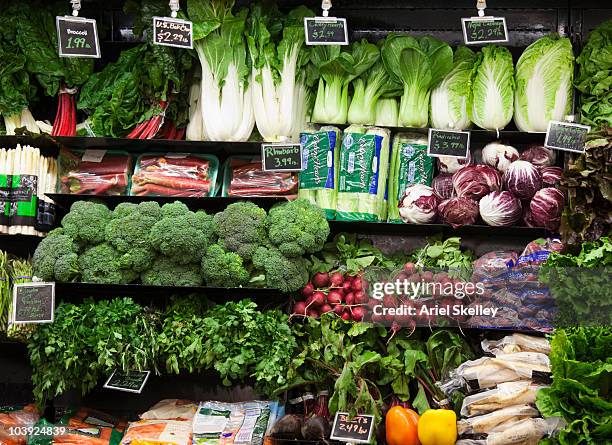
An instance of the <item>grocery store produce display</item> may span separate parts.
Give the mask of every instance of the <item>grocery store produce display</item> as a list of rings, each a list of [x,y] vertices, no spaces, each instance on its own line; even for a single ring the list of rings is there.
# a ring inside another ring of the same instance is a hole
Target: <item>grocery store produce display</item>
[[[0,445],[206,445],[214,444],[287,445],[354,443],[333,418],[354,422],[359,434],[371,415],[372,443],[394,445],[602,445],[611,443],[612,303],[609,293],[612,259],[612,90],[612,22],[604,6],[535,2],[532,8],[501,1],[486,13],[506,17],[508,41],[462,46],[460,19],[476,12],[462,3],[336,2],[330,14],[348,18],[349,45],[306,45],[304,19],[320,15],[319,3],[200,0],[181,1],[178,18],[193,24],[193,49],[156,45],[149,30],[154,17],[170,16],[168,0],[145,0],[72,2],[81,17],[96,18],[102,59],[59,57],[54,17],[69,13],[69,2],[8,2],[0,12],[0,218]],[[16,284],[55,283],[52,323],[16,324],[11,313]],[[590,126],[583,153],[569,153],[544,146],[549,121],[572,121]],[[430,155],[429,129],[470,132],[465,157]],[[302,170],[270,170],[261,143],[300,144]],[[120,386],[137,374],[147,375],[139,390]]]

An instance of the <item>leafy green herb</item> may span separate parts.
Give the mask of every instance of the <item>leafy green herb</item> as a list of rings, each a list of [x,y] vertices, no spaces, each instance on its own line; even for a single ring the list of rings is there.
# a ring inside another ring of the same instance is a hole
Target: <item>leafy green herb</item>
[[[475,258],[472,251],[461,251],[461,239],[458,237],[450,237],[443,241],[441,234],[433,237],[427,238],[427,244],[423,248],[416,250],[413,254],[416,266],[421,269],[428,268],[441,269],[448,270],[450,275],[454,277],[460,277],[467,280],[471,277],[472,269],[472,264]]]

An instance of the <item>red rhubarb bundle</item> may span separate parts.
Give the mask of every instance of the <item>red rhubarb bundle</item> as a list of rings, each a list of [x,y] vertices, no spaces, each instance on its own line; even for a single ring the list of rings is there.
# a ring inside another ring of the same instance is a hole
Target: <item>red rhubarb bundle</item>
[[[131,194],[139,196],[171,196],[204,197],[210,195],[214,182],[214,177],[211,177],[211,172],[215,173],[216,169],[216,160],[193,155],[155,155],[143,155],[138,159],[136,171],[132,178]]]
[[[126,153],[114,152],[96,153],[102,155],[97,158],[88,151],[73,151],[64,148],[60,149],[59,164],[60,186],[61,193],[91,195],[121,195],[127,193],[128,177],[132,167],[131,157]]]
[[[227,191],[228,196],[244,197],[267,196],[281,196],[294,197],[297,193],[298,182],[296,174],[291,172],[279,172],[263,171],[262,166],[261,159],[257,158],[251,160],[234,158],[230,160],[229,166],[230,172],[229,187]]]

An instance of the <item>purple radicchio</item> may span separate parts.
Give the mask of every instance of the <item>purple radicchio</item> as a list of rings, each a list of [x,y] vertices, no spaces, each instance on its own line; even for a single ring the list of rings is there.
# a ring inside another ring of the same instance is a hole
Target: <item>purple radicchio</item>
[[[399,214],[403,221],[407,223],[424,224],[434,222],[437,216],[437,209],[438,201],[431,187],[421,184],[414,184],[407,187],[399,203]]]
[[[542,167],[539,169],[542,176],[543,185],[547,187],[551,186],[553,187],[559,184],[563,174],[563,170],[559,167],[554,166],[552,167]]]
[[[482,198],[479,203],[480,214],[483,220],[488,224],[492,226],[509,226],[517,222],[522,217],[522,208],[520,200],[507,191],[493,191]]]
[[[554,165],[556,159],[556,155],[554,150],[545,147],[540,145],[534,145],[523,151],[520,155],[520,160],[523,160],[529,162],[538,167],[545,167]]]
[[[442,202],[438,207],[438,211],[443,221],[455,228],[464,225],[468,225],[475,224],[479,215],[479,207],[477,202],[472,199],[465,197],[455,197]]]
[[[525,223],[529,226],[534,227],[543,227],[550,231],[554,231],[558,230],[560,224],[560,220],[564,205],[564,195],[559,189],[548,187],[540,190],[534,195],[529,205],[529,209],[524,216]]]
[[[500,173],[493,167],[486,165],[476,165],[466,167],[460,170],[453,175],[453,186],[458,197],[466,197],[477,200],[484,196],[492,191],[499,191],[502,187],[502,178]]]
[[[512,194],[520,199],[525,200],[530,199],[542,186],[542,176],[539,170],[534,165],[529,162],[521,160],[518,160],[513,162],[505,173],[503,179],[505,190],[510,191]]]
[[[449,199],[454,196],[453,179],[452,181],[453,175],[448,173],[441,173],[435,177],[432,182],[432,188],[437,198],[442,201],[443,200]]]
[[[445,173],[450,173],[452,174],[467,166],[472,164],[472,157],[471,152],[468,151],[468,156],[465,158],[461,158],[445,156],[438,157],[438,167],[440,172]]]
[[[493,142],[486,145],[482,150],[482,159],[484,164],[494,167],[503,173],[504,173],[512,162],[519,159],[519,152],[512,146],[502,144],[499,142]]]

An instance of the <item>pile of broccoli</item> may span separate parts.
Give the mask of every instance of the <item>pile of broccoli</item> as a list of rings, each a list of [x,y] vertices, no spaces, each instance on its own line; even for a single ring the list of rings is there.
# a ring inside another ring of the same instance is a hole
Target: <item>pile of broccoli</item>
[[[231,204],[223,211],[213,215],[201,211],[193,212],[183,203],[178,201],[160,206],[157,202],[121,203],[112,210],[101,203],[93,201],[80,201],[73,204],[69,213],[61,220],[61,227],[53,230],[39,245],[33,257],[34,275],[46,281],[69,282],[78,281],[102,284],[125,284],[139,282],[146,285],[235,287],[246,286],[263,286],[289,292],[302,288],[308,282],[308,261],[303,257],[322,249],[330,231],[324,212],[303,199],[276,205],[268,212],[251,202],[239,202]]]

